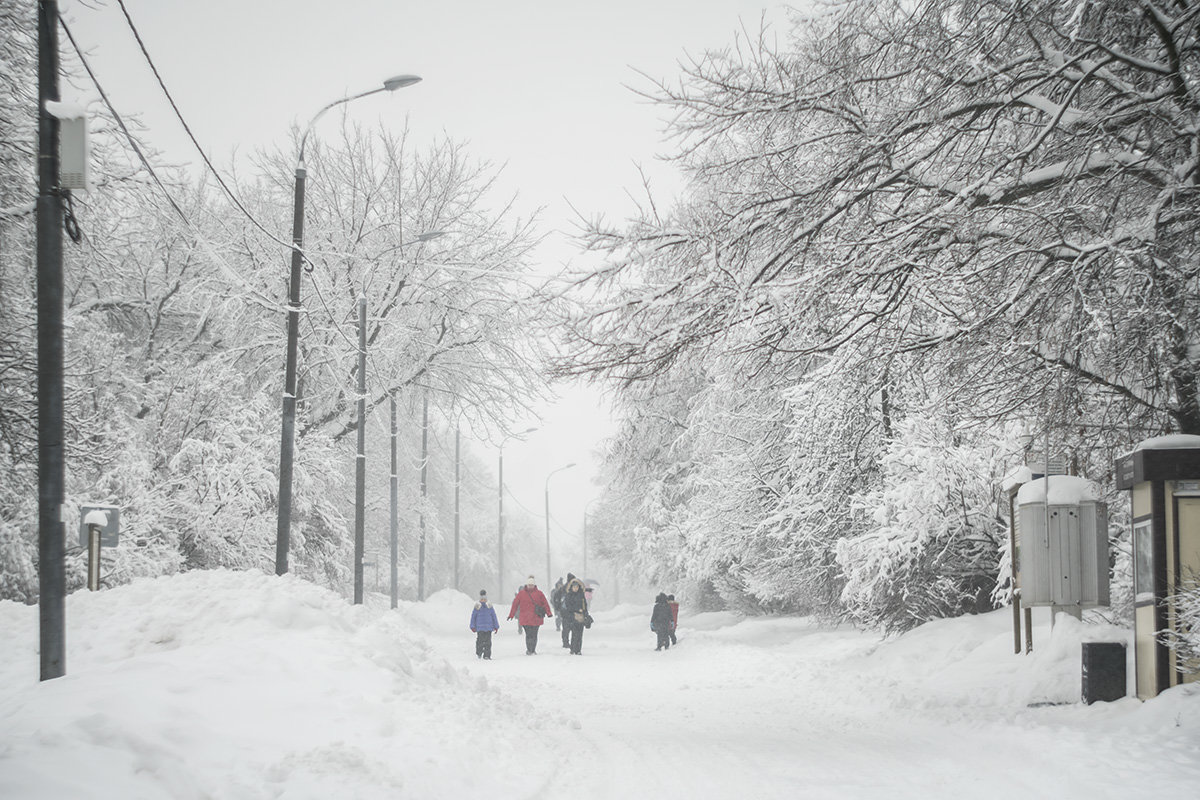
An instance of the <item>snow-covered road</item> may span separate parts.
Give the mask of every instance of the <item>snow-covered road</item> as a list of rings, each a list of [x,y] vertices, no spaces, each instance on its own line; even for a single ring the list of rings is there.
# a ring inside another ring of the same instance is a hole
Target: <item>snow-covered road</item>
[[[538,657],[526,658],[512,623],[497,642],[497,660],[477,663],[460,641],[443,654],[506,693],[566,717],[571,731],[546,742],[547,755],[562,762],[546,789],[567,787],[593,799],[746,797],[751,798],[1010,798],[1015,797],[1128,798],[1131,790],[1166,793],[1185,779],[1200,786],[1200,765],[1195,728],[1173,744],[1123,724],[1124,715],[1078,705],[1014,706],[988,694],[985,683],[955,699],[971,676],[944,676],[957,684],[924,696],[918,686],[936,687],[936,675],[921,676],[921,658],[871,658],[879,639],[850,629],[830,632],[798,619],[739,620],[731,615],[713,614],[691,621],[709,630],[689,629],[684,615],[678,648],[659,653],[648,627],[649,609],[622,608],[599,617],[596,627],[586,633],[583,658],[570,658],[552,628],[544,629]],[[947,669],[935,648],[927,664],[930,674]],[[1018,667],[1026,657],[1000,653],[1006,659]],[[1041,703],[1076,699],[1045,696]],[[976,627],[996,627],[1000,616]]]
[[[448,590],[392,611],[378,595],[362,607],[296,578],[217,570],[161,578],[67,598],[68,675],[42,684],[36,680],[37,608],[0,602],[0,796],[16,800],[366,800],[578,797],[590,800],[706,800],[718,798],[888,798],[1122,800],[1137,796],[1191,797],[1200,783],[1200,684],[1177,688],[1145,704],[1133,699],[1084,707],[1080,699],[1080,640],[1121,640],[1127,632],[1100,622],[1084,625],[1068,618],[1037,629],[1034,655],[1013,656],[1007,612],[931,623],[891,641],[848,628],[825,630],[804,619],[681,613],[678,648],[655,653],[647,603],[596,612],[581,657],[572,657],[546,628],[537,656],[528,657],[512,622],[499,634],[492,661],[477,661],[468,622],[473,600]]]

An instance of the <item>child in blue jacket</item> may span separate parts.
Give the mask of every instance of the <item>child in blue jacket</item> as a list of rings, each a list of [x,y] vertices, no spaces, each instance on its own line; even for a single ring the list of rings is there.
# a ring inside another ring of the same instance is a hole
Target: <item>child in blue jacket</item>
[[[476,647],[477,658],[491,660],[492,633],[499,629],[498,618],[492,605],[488,602],[486,590],[480,590],[479,601],[475,604],[470,621],[470,629],[477,634]]]

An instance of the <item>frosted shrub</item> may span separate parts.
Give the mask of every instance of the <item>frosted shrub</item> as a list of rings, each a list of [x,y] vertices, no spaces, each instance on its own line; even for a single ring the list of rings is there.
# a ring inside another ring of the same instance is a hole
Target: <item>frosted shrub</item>
[[[865,624],[890,631],[905,630],[930,619],[955,615],[991,607],[988,598],[994,582],[1004,532],[995,512],[995,489],[1000,466],[993,442],[985,446],[972,443],[957,444],[944,420],[914,419],[898,424],[897,433],[882,460],[882,487],[855,497],[855,508],[864,531],[837,542],[836,559],[846,581],[840,598],[849,616]]]
[[[1165,644],[1177,653],[1181,671],[1187,674],[1200,673],[1200,576],[1193,573],[1184,582],[1180,590],[1171,598],[1176,612],[1176,621],[1175,630],[1164,633],[1163,638]]]

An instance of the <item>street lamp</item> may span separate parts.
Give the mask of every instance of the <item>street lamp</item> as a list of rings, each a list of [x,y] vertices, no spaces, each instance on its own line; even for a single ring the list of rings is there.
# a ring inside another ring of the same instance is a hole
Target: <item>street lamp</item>
[[[295,171],[293,222],[293,241],[290,273],[285,384],[282,402],[282,419],[276,551],[276,575],[284,575],[288,570],[288,563],[292,490],[299,324],[300,310],[300,286],[303,261],[303,235],[305,178],[304,154],[308,136],[318,120],[332,107],[383,91],[393,91],[416,83],[422,79],[414,75],[401,75],[386,79],[380,87],[334,101],[321,108],[307,125],[302,135]]]
[[[551,569],[550,526],[549,485],[550,478],[555,474],[562,471],[577,465],[573,462],[548,473],[545,484],[545,504],[546,548],[547,565],[546,578],[546,586],[550,586],[552,578]]]
[[[397,454],[396,402],[396,391],[391,391],[388,399],[391,409],[391,437],[390,518],[389,525],[391,557],[391,607],[395,608],[400,600],[400,466],[400,458]],[[403,258],[403,248],[418,242],[429,241],[445,234],[445,230],[430,230],[412,240],[400,243],[377,254],[375,260],[392,251],[399,251]]]
[[[588,513],[591,507],[602,498],[595,498],[586,505],[583,514],[583,565],[582,576],[588,576],[587,562],[588,556]]]
[[[498,590],[502,591],[504,587],[503,579],[504,569],[504,527],[503,504],[504,487],[503,466],[503,448],[508,439],[532,433],[539,430],[535,427],[531,427],[519,433],[506,435],[502,438],[499,449],[498,472],[499,476],[498,499]],[[506,595],[500,595],[501,599]]]

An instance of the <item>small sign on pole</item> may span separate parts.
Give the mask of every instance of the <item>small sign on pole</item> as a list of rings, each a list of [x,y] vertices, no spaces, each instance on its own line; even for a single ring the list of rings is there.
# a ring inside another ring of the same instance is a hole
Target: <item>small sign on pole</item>
[[[80,536],[80,545],[88,547],[88,590],[95,591],[99,589],[100,575],[100,556],[102,546],[116,546],[118,542],[119,520],[119,509],[115,506],[90,505],[81,507]]]
[[[111,505],[93,505],[80,506],[79,543],[81,547],[87,547],[89,536],[89,525],[94,525],[101,531],[101,544],[106,547],[112,547],[118,545],[119,519],[119,507]]]

